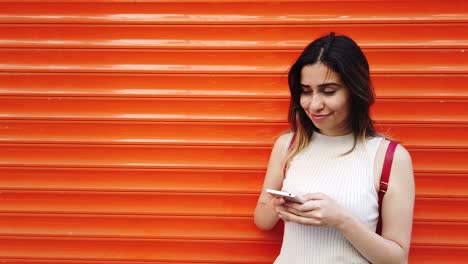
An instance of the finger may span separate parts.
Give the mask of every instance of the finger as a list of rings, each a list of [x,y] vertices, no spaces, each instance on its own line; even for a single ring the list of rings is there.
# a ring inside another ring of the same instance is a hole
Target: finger
[[[295,215],[305,216],[303,214],[305,213],[292,207],[284,207],[284,210],[279,210],[282,211],[288,212]]]
[[[284,221],[287,222],[289,221],[288,218],[283,215],[279,213],[278,212],[278,217]]]
[[[312,200],[322,200],[327,198],[325,197],[329,197],[328,196],[322,193],[309,193],[307,194],[303,196],[302,195],[303,200],[307,200],[305,201]]]
[[[278,214],[279,217],[285,221],[290,221],[292,218],[293,217],[292,214],[286,211],[280,211]]]
[[[287,207],[280,205],[278,206],[276,206],[275,209],[278,214],[280,211],[286,211],[287,209]]]
[[[294,208],[290,207],[283,207],[286,209],[278,211],[285,211],[295,215],[300,216],[305,218],[309,218],[317,220],[321,220],[322,218],[322,213],[318,209],[314,210],[304,210],[302,209],[298,210]]]
[[[300,210],[301,204],[293,202],[285,202],[283,205],[287,207],[297,209],[295,210]]]
[[[293,218],[296,216],[301,217],[305,219],[311,219],[306,223],[310,224],[317,225],[322,225],[324,224],[323,219],[323,214],[321,210],[315,209],[317,210],[308,211],[304,211],[295,209],[291,207],[283,207],[286,209],[282,210],[279,210],[278,213],[284,212],[285,215],[290,216]],[[302,223],[302,220],[296,220],[301,223]]]
[[[307,212],[322,208],[321,207],[321,201],[319,200],[309,200],[302,204],[287,202],[283,205],[289,208],[291,208],[301,212]]]
[[[293,214],[289,212],[285,211],[281,211],[280,214],[282,219],[286,220],[284,221],[289,221],[294,222],[305,225],[321,225],[321,223],[315,219],[311,218],[309,218]]]
[[[322,200],[308,200],[298,208],[300,211],[304,211],[304,212],[317,210],[321,208]]]

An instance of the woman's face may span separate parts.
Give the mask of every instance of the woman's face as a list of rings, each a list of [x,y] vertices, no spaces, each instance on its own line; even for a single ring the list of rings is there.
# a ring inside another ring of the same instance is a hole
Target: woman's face
[[[350,117],[350,95],[349,90],[342,82],[338,74],[327,66],[319,62],[314,64],[304,66],[301,71],[301,81],[302,93],[300,99],[301,106],[305,111],[307,115],[318,129],[321,134],[332,136],[344,135],[352,131],[348,121]]]

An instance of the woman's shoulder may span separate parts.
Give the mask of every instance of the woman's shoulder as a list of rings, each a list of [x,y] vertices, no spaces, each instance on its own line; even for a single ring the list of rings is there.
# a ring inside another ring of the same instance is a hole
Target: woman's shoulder
[[[412,162],[411,156],[409,152],[402,144],[398,144],[395,150],[394,157],[394,162],[400,163],[402,165],[411,166]]]
[[[414,191],[415,187],[413,166],[411,156],[409,152],[402,144],[398,144],[396,147],[391,168],[389,181],[389,185],[387,193],[391,195],[392,194],[398,196],[404,193],[409,194],[412,198],[414,195]],[[387,145],[391,142],[386,139],[385,142]]]
[[[402,168],[412,169],[412,161],[411,156],[409,152],[403,145],[396,141],[388,139],[388,138],[381,137],[380,144],[380,148],[382,152],[383,157],[384,156],[391,142],[393,142],[397,144],[393,155],[393,163],[394,163],[393,167]]]
[[[377,172],[381,172],[386,153],[391,141],[397,143],[393,156],[392,166],[391,166],[389,182],[389,190],[392,190],[392,194],[397,189],[404,189],[409,186],[409,187],[414,186],[414,181],[413,168],[411,156],[407,149],[403,145],[398,142],[384,138],[383,138],[379,147],[378,162],[380,165],[377,170]],[[378,179],[380,179],[380,173],[377,173]]]
[[[295,136],[295,132],[291,131],[286,131],[288,132],[285,132],[281,134],[277,137],[277,141],[282,142],[287,142],[291,141],[291,139]]]
[[[288,151],[287,150],[295,134],[294,132],[290,131],[283,133],[277,137],[277,138],[274,144],[274,148],[276,148],[282,152]]]
[[[397,141],[393,140],[391,140],[382,136],[374,137],[376,138],[380,138],[381,143],[384,147],[386,150],[392,141],[393,142],[397,144],[394,154],[394,160],[401,161],[411,161],[411,157],[409,151],[401,144]]]

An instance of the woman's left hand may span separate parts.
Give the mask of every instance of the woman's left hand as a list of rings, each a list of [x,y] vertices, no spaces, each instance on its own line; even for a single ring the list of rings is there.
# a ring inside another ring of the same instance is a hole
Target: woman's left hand
[[[311,193],[305,195],[302,197],[306,202],[303,204],[288,202],[282,205],[284,210],[279,211],[279,217],[285,221],[291,221],[306,225],[323,226],[337,227],[349,217],[349,212],[338,204],[338,203],[323,193]]]

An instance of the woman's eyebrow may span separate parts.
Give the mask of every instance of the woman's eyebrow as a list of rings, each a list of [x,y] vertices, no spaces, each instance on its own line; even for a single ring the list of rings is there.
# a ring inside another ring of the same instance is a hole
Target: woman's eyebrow
[[[317,86],[320,88],[324,88],[330,86],[335,86],[340,87],[342,86],[338,84],[333,82],[329,82],[327,83],[323,83]]]
[[[329,83],[325,83],[318,85],[319,86],[317,87],[322,89],[329,86],[334,86],[341,87],[341,85],[333,82],[327,82]],[[299,85],[303,88],[311,88],[311,86],[310,85],[302,84],[302,83]]]

